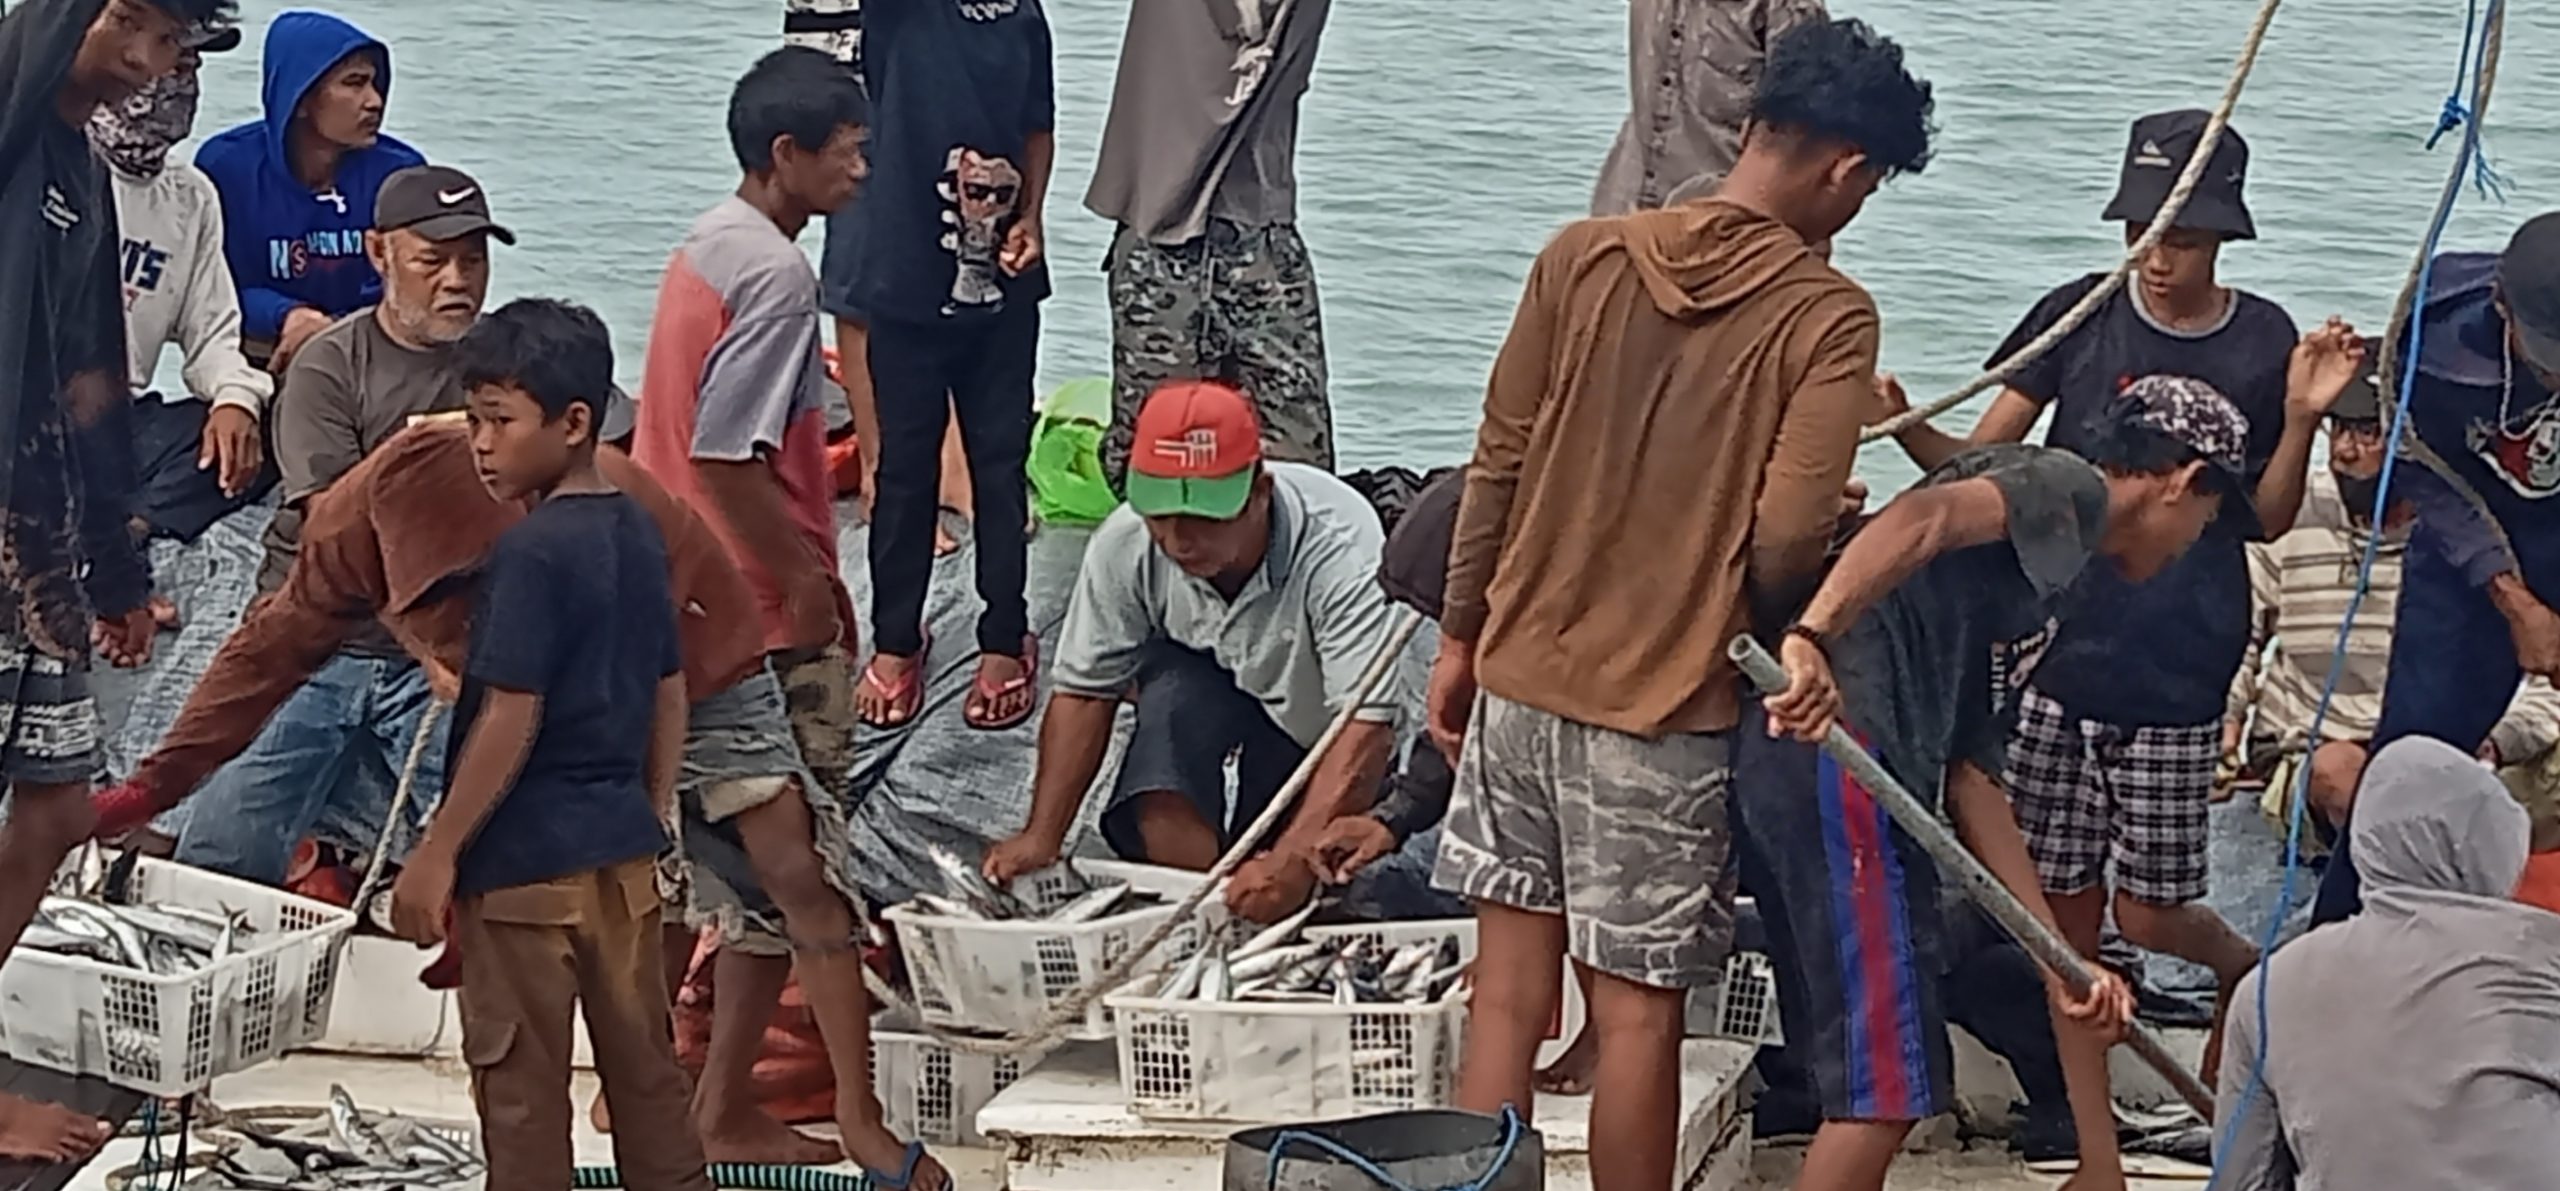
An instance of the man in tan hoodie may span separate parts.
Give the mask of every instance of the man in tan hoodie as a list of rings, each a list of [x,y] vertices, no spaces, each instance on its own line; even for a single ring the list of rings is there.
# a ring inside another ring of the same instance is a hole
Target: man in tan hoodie
[[[1458,1101],[1474,1111],[1530,1106],[1532,1061],[1558,992],[1552,973],[1565,953],[1590,977],[1599,1053],[1591,1136],[1595,1185],[1669,1188],[1674,1172],[1683,991],[1715,978],[1732,941],[1725,800],[1739,687],[1723,649],[1761,594],[1780,602],[1818,572],[1865,419],[1873,411],[1878,319],[1871,298],[1810,248],[1841,231],[1883,180],[1925,166],[1932,136],[1930,89],[1905,70],[1900,49],[1855,20],[1801,23],[1777,40],[1760,81],[1739,161],[1712,197],[1663,211],[1584,221],[1567,228],[1534,262],[1513,329],[1496,362],[1450,555],[1442,648],[1431,680],[1430,729],[1459,771],[1434,882],[1477,903],[1482,951]]]

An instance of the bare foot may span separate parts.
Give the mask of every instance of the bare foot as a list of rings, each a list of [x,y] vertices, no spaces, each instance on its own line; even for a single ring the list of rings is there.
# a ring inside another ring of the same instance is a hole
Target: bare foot
[[[836,1144],[805,1135],[753,1106],[724,1113],[716,1121],[709,1113],[697,1113],[697,1126],[706,1159],[712,1163],[791,1166],[823,1166],[835,1164],[844,1156]]]
[[[33,1101],[0,1092],[0,1159],[25,1160],[53,1163],[80,1161],[93,1156],[109,1139],[113,1131],[106,1123],[54,1104]]]
[[[589,1114],[592,1127],[600,1134],[610,1135],[612,1131],[612,1123],[608,1103],[600,1091],[591,1104]]]
[[[958,550],[960,543],[956,536],[952,534],[948,527],[937,518],[935,533],[934,556],[938,558],[948,557]]]
[[[965,722],[979,730],[1002,730],[1021,724],[1036,708],[1036,696],[1029,657],[1012,657],[991,653],[981,653],[979,669],[963,708]]]
[[[920,712],[923,699],[921,666],[923,657],[875,654],[863,671],[855,693],[857,717],[865,724],[879,728],[897,727],[906,723]]]
[[[860,1168],[876,1176],[871,1182],[887,1191],[900,1191],[894,1181],[907,1168],[907,1145],[879,1124],[840,1119],[844,1156]],[[902,1191],[949,1191],[951,1180],[947,1170],[930,1153],[920,1153]]]
[[[1581,1096],[1591,1092],[1591,1078],[1596,1062],[1596,1049],[1591,1031],[1586,1027],[1551,1065],[1536,1072],[1533,1078],[1533,1086],[1539,1093],[1563,1096]]]

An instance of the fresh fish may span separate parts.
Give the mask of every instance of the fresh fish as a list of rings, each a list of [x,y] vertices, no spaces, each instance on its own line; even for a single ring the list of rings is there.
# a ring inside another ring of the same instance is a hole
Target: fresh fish
[[[1125,883],[1116,883],[1095,888],[1063,904],[1047,916],[1048,920],[1064,924],[1075,924],[1097,920],[1111,913],[1130,896],[1133,888]]]
[[[142,854],[139,849],[128,848],[106,869],[97,892],[101,899],[111,904],[129,904],[133,898],[135,877]]]
[[[76,956],[111,963],[120,963],[121,959],[111,941],[91,935],[75,933],[60,928],[47,921],[34,921],[21,933],[20,943],[29,948],[54,954]]]
[[[1311,898],[1307,904],[1294,914],[1260,931],[1231,952],[1237,958],[1244,958],[1279,946],[1288,940],[1295,938],[1316,910],[1320,900]]]
[[[1305,943],[1269,949],[1250,954],[1240,950],[1230,954],[1232,975],[1240,983],[1292,969],[1324,951],[1322,943]]]
[[[979,911],[982,917],[999,920],[1020,917],[1020,902],[1011,895],[994,887],[976,866],[969,865],[955,853],[938,845],[928,846],[929,858],[944,880],[946,895]]]
[[[983,915],[973,908],[958,901],[933,894],[917,893],[913,899],[914,903],[928,913],[939,917],[972,920],[982,919]]]
[[[1210,953],[1204,961],[1198,996],[1201,1001],[1224,1002],[1233,999],[1235,984],[1229,964],[1223,955]]]
[[[375,1128],[366,1120],[349,1093],[340,1085],[332,1084],[330,1091],[328,1114],[332,1137],[339,1148],[354,1155],[367,1167],[397,1167],[401,1165],[396,1154]]]
[[[1197,991],[1209,953],[1207,947],[1193,952],[1168,973],[1155,995],[1161,999],[1174,1000],[1190,999]]]

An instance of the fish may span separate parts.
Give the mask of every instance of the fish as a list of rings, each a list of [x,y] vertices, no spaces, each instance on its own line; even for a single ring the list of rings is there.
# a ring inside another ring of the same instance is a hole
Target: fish
[[[1320,943],[1306,943],[1274,948],[1250,954],[1242,950],[1232,953],[1232,973],[1239,982],[1251,980],[1291,969],[1323,951],[1325,947]]]
[[[939,845],[930,845],[927,850],[931,862],[944,881],[946,896],[975,910],[983,917],[992,920],[1003,920],[1022,916],[1020,900],[989,883],[978,868],[967,863],[954,852]]]
[[[940,917],[968,920],[978,920],[984,917],[971,907],[960,902],[934,894],[918,893],[912,899],[913,903],[930,914]]]
[[[163,976],[183,975],[206,968],[239,952],[256,933],[243,915],[218,916],[171,905],[116,905],[55,894],[44,898],[30,924],[32,930],[26,945],[37,950],[83,958]]]
[[[1132,887],[1125,883],[1114,883],[1092,889],[1063,904],[1046,916],[1048,920],[1068,924],[1083,923],[1099,919],[1107,915],[1132,893]]]
[[[1264,929],[1235,949],[1233,953],[1238,959],[1280,946],[1284,942],[1297,936],[1321,903],[1320,899],[1311,898],[1303,908],[1288,917]]]
[[[389,1144],[363,1116],[352,1097],[343,1086],[333,1084],[330,1089],[328,1114],[332,1136],[341,1149],[356,1156],[366,1166],[394,1167],[403,1165]]]
[[[1347,934],[1308,939],[1293,922],[1259,930],[1240,942],[1238,936],[1250,927],[1231,921],[1211,930],[1202,947],[1159,981],[1156,999],[1227,1003],[1250,1002],[1341,1005],[1386,1004],[1420,1005],[1444,1002],[1461,987],[1464,970],[1456,937],[1448,935],[1391,946],[1374,934]]]
[[[930,860],[945,884],[941,893],[916,892],[908,903],[931,916],[969,921],[1035,921],[1079,926],[1164,903],[1162,895],[1117,882],[1097,886],[1087,884],[1080,875],[1067,878],[1073,895],[1042,913],[1022,898],[987,881],[979,870],[949,850],[936,846],[928,849]]]

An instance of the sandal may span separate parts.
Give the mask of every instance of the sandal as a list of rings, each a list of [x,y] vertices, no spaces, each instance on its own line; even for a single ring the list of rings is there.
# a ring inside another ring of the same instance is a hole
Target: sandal
[[[974,679],[971,694],[964,708],[964,721],[973,729],[990,732],[1009,730],[1026,722],[1035,713],[1037,700],[1029,696],[1038,676],[1038,638],[1026,633],[1020,658],[1021,673],[1015,678],[999,683],[989,683],[982,665]],[[990,718],[990,709],[1017,695],[1025,695],[1019,710],[1000,719]]]
[[[923,707],[925,663],[930,644],[928,637],[909,661],[904,673],[896,678],[883,677],[880,668],[881,655],[877,654],[863,667],[861,686],[885,704],[886,712],[877,718],[857,712],[857,716],[865,726],[883,729],[902,727],[914,721]]]
[[[930,1157],[923,1140],[911,1140],[906,1146],[902,1168],[894,1177],[887,1172],[863,1168],[863,1176],[870,1187],[883,1191],[908,1191],[917,1176],[919,1166]]]

